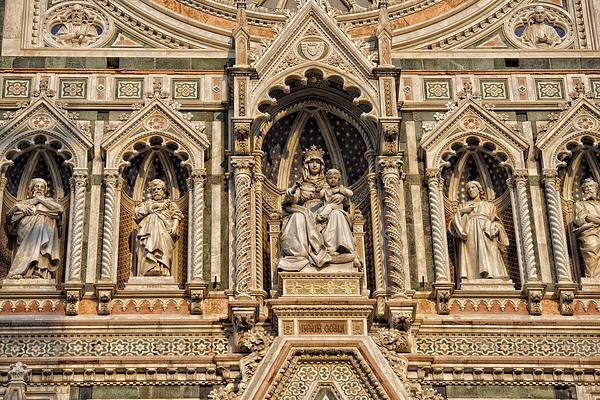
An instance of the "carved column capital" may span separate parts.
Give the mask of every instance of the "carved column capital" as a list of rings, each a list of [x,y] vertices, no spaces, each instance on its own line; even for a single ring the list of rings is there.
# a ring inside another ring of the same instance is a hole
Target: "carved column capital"
[[[117,171],[106,171],[104,174],[104,183],[107,188],[116,189],[121,189],[124,181],[119,172]]]
[[[543,170],[543,182],[545,186],[549,186],[555,190],[559,190],[558,189],[560,185],[560,177],[559,179],[558,174],[557,170],[553,169],[547,169]]]
[[[441,185],[443,184],[443,180],[441,177],[441,170],[439,169],[433,168],[430,168],[426,169],[425,174],[427,181],[428,185]]]
[[[70,179],[71,184],[75,189],[83,187],[84,188],[87,186],[88,182],[88,176],[87,172],[81,171],[75,171]]]
[[[4,176],[0,177],[0,192],[4,191],[8,182],[8,179],[3,175]]]
[[[202,168],[203,169],[196,169],[192,171],[188,179],[187,180],[188,188],[192,189],[196,184],[200,184],[203,188],[205,186],[207,174],[206,169]]]
[[[382,176],[382,178],[390,174],[397,175],[399,178],[402,173],[402,164],[403,166],[402,156],[379,156],[378,161],[379,171]]]
[[[233,156],[231,159],[231,164],[234,169],[235,175],[239,174],[243,174],[252,175],[253,168],[255,163],[254,158],[249,156]]]

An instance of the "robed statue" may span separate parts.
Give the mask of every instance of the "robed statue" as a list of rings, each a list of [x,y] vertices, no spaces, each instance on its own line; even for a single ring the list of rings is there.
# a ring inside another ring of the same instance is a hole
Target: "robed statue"
[[[51,279],[60,266],[60,234],[59,227],[63,212],[63,207],[55,200],[47,196],[48,192],[48,184],[43,178],[33,178],[28,186],[27,199],[18,202],[7,211],[5,226],[9,236],[15,239],[16,246],[14,250],[12,262],[8,275],[10,279],[32,278],[43,279]]]
[[[552,47],[560,44],[561,38],[554,27],[546,24],[545,21],[547,17],[547,13],[543,6],[536,6],[533,14],[528,25],[525,28],[520,38],[523,42],[535,47]]]
[[[501,250],[509,245],[508,237],[503,225],[498,216],[495,205],[487,200],[481,184],[476,181],[471,181],[466,184],[466,188],[469,200],[465,202],[454,216],[450,224],[450,233],[457,238],[459,251],[458,258],[460,278],[468,280],[494,278],[508,279],[507,271],[502,257]]]
[[[154,179],[148,184],[149,198],[134,209],[134,220],[139,226],[136,239],[137,249],[137,276],[170,276],[173,263],[173,255],[177,238],[177,230],[183,215],[176,203],[166,197],[166,185],[161,179]]]
[[[286,190],[282,202],[284,214],[279,240],[279,254],[278,269],[285,271],[300,271],[309,266],[320,269],[330,264],[341,264],[350,262],[353,266],[359,266],[349,213],[351,191],[340,184],[341,174],[336,170],[330,170],[325,177],[324,151],[313,145],[303,152],[304,158],[302,173],[302,179]]]
[[[583,200],[576,202],[574,219],[575,231],[579,241],[579,245],[585,266],[585,276],[589,278],[600,278],[600,201],[598,201],[598,183],[593,180],[588,178],[582,182],[581,188]]]

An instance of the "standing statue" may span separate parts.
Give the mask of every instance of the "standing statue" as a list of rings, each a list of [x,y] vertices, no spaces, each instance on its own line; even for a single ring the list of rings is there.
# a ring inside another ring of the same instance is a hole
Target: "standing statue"
[[[8,212],[6,216],[6,229],[9,235],[16,237],[16,248],[8,275],[10,279],[31,278],[51,279],[53,273],[58,270],[60,262],[60,249],[59,226],[64,209],[58,202],[51,198],[47,197],[48,189],[47,181],[40,178],[33,178],[28,186],[27,199],[16,203]]]
[[[166,197],[166,185],[161,179],[154,179],[149,183],[148,188],[150,198],[136,207],[134,211],[134,220],[140,226],[137,235],[137,276],[171,276],[172,257],[177,237],[177,230],[183,215],[175,203]]]
[[[335,169],[329,169],[326,174],[326,184],[319,194],[319,196],[322,200],[323,206],[317,210],[316,218],[317,222],[324,225],[321,230],[327,251],[333,258],[341,254],[349,254],[353,255],[355,265],[360,265],[358,257],[355,252],[356,248],[356,244],[352,231],[352,225],[349,212],[350,210],[350,199],[353,194],[351,190],[340,184],[341,174],[339,170]]]
[[[598,183],[589,178],[584,180],[581,186],[583,200],[575,202],[575,210],[574,223],[576,227],[573,231],[577,234],[579,241],[579,245],[585,266],[585,276],[589,278],[600,278],[600,201],[598,201]]]
[[[501,255],[500,248],[509,246],[508,238],[505,230],[497,215],[496,207],[493,203],[484,199],[485,194],[480,183],[476,181],[471,181],[466,184],[467,193],[470,199],[461,207],[451,220],[450,233],[459,239],[459,267],[461,279],[502,278],[509,278]]]
[[[321,203],[319,195],[325,184],[323,150],[313,146],[303,152],[304,160],[302,171],[302,180],[297,181],[293,187],[287,189],[282,200],[283,210],[285,214],[279,239],[279,257],[278,268],[285,271],[299,271],[309,265],[320,268],[331,261],[331,256],[327,252],[323,238],[315,219],[315,214]]]
[[[543,6],[536,6],[528,24],[525,28],[520,38],[525,43],[535,47],[552,47],[560,44],[561,38],[554,27],[546,24],[545,21],[547,17],[547,14]]]

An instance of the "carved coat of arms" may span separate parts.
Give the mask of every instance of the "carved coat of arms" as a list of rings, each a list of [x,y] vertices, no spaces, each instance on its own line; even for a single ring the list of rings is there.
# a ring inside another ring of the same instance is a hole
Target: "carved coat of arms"
[[[320,59],[323,55],[325,51],[325,43],[321,41],[315,40],[309,41],[303,41],[300,45],[301,50],[303,55],[308,59],[312,61]]]

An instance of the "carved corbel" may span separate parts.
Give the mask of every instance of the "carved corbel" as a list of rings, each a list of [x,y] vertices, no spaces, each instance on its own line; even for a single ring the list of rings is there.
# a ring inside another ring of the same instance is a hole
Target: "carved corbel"
[[[541,302],[544,296],[545,292],[546,284],[541,283],[537,282],[530,282],[523,285],[523,291],[527,298],[527,302],[528,310],[530,315],[542,315],[542,307]]]
[[[97,311],[98,315],[110,315],[111,311],[111,303],[115,290],[115,285],[109,283],[105,284],[99,283],[95,286],[96,295],[97,299]]]
[[[236,154],[241,154],[245,155],[250,154],[251,148],[250,136],[251,132],[251,122],[247,120],[235,120],[231,123],[233,124],[234,144],[234,150]]]
[[[559,310],[562,315],[574,315],[574,308],[575,292],[577,285],[575,284],[561,283],[556,284],[556,294],[558,298],[559,304]]]
[[[196,315],[201,315],[203,312],[202,306],[203,300],[206,296],[207,284],[192,283],[188,283],[186,286],[187,292],[190,298],[189,307],[191,314]]]
[[[229,318],[232,323],[233,327],[234,342],[236,349],[240,350],[240,340],[242,339],[242,335],[254,328],[258,320],[259,314],[259,302],[252,300],[232,300],[229,304]]]
[[[388,362],[393,371],[402,381],[406,381],[406,373],[408,365],[408,360],[401,354],[411,352],[411,342],[408,333],[400,331],[396,329],[388,329],[384,328],[379,330],[371,337]]]
[[[386,318],[389,324],[390,328],[405,332],[409,332],[412,325],[415,320],[416,314],[416,301],[407,299],[390,299],[386,304]]]
[[[78,315],[79,307],[79,303],[81,299],[83,293],[84,285],[80,284],[66,283],[64,287],[65,299],[65,315],[69,316],[73,316]]]
[[[399,140],[400,120],[387,120],[381,122],[380,126],[382,139],[383,139],[383,153],[387,155],[390,154],[396,154],[399,150]]]
[[[448,315],[450,312],[450,301],[452,293],[454,286],[452,283],[442,282],[437,282],[433,284],[434,289],[434,293],[436,301],[436,306],[438,314],[444,315]]]

